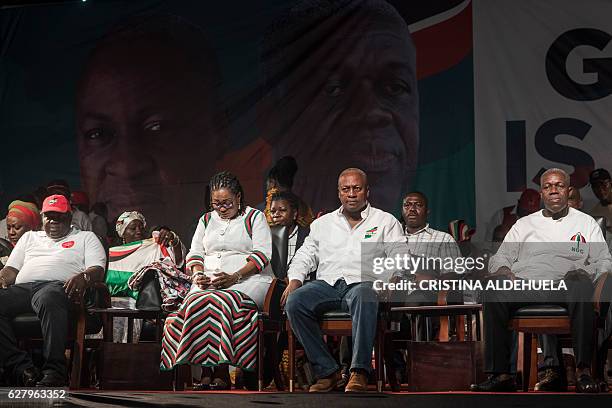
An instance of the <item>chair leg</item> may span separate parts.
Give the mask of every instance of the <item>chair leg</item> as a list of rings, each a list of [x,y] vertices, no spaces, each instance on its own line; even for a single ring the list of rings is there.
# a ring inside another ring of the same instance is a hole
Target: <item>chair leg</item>
[[[384,360],[383,358],[384,354],[384,337],[385,339],[384,330],[384,326],[378,328],[377,333],[376,345],[375,350],[376,375],[377,379],[377,392],[382,392],[383,390]]]
[[[263,389],[263,369],[264,355],[263,351],[264,347],[264,335],[263,324],[261,320],[258,323],[258,345],[257,343],[258,351],[258,359],[257,363],[258,379],[258,390],[260,393]]]
[[[386,335],[384,339],[385,344],[384,345],[383,357],[385,366],[386,377],[386,381],[394,392],[399,390],[401,384],[395,373],[394,362],[394,357],[396,350],[396,348],[393,342],[393,333]]]
[[[286,348],[286,338],[284,333],[279,334],[275,334],[271,343],[271,350],[275,351],[271,354],[274,360],[273,374],[277,392],[278,391],[284,391],[285,387],[284,380],[280,369],[280,365],[282,361],[285,348]]]
[[[295,340],[294,335],[290,327],[287,332],[288,338],[288,343],[289,365],[288,369],[289,373],[289,391],[290,393],[294,392],[294,388],[295,366],[296,363],[295,358]]]
[[[529,362],[530,368],[530,372],[529,389],[534,389],[537,382],[537,363],[538,359],[537,350],[537,335],[531,335],[531,354]]]
[[[465,316],[461,315],[457,315],[456,317],[455,315],[455,322],[457,338],[458,341],[465,341]]]
[[[534,340],[536,340],[536,348],[537,346],[537,338],[530,333],[520,333],[518,338],[522,337],[523,349],[523,366],[522,391],[528,392],[532,381],[532,376],[535,375],[537,376],[537,370],[532,373],[532,359],[535,357],[537,364],[537,347],[534,354],[533,348]]]
[[[71,354],[72,363],[70,381],[70,388],[75,390],[80,388],[81,384],[82,365],[84,354],[85,332],[85,312],[83,308],[79,308],[79,313],[76,330],[73,351]]]

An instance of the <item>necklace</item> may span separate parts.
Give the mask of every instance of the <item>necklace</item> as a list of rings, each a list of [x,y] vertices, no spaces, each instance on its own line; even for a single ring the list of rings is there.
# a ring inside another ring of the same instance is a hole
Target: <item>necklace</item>
[[[227,231],[230,225],[231,219],[228,219],[224,227],[220,232],[220,235],[223,236]]]

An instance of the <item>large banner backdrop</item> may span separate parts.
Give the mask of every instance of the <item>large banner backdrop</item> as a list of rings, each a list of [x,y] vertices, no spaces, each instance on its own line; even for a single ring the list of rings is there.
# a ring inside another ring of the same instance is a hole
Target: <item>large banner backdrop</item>
[[[258,205],[264,200],[265,175],[277,159],[292,154],[299,165],[294,191],[317,211],[337,208],[336,182],[340,169],[357,166],[369,173],[372,204],[398,214],[403,193],[414,188],[429,195],[432,225],[445,229],[449,220],[460,218],[474,224],[474,124],[471,2],[458,0],[419,2],[368,0],[286,0],[213,2],[209,1],[142,1],[76,2],[0,9],[0,133],[3,145],[0,166],[0,203],[3,207],[17,195],[32,191],[52,179],[65,178],[75,190],[86,190],[92,203],[105,202],[111,219],[126,210],[142,210],[150,224],[167,224],[187,238],[191,228],[204,209],[204,188],[213,172],[226,169],[236,173],[245,187],[247,204]]]
[[[479,0],[474,2],[474,60],[475,132],[477,225],[481,238],[492,239],[483,235],[484,227],[496,210],[514,204],[525,188],[538,188],[539,176],[546,169],[559,166],[570,173],[572,184],[581,189],[587,212],[595,204],[588,180],[589,171],[601,167],[612,168],[612,7],[611,1],[535,0]]]

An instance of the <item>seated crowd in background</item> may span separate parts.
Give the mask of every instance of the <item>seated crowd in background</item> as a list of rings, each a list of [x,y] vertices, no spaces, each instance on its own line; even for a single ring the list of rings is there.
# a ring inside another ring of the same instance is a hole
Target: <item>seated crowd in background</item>
[[[183,364],[201,368],[199,389],[223,390],[231,387],[229,365],[251,372],[257,363],[257,319],[273,277],[270,262],[272,251],[271,225],[288,228],[288,284],[281,301],[297,339],[302,344],[317,381],[308,388],[312,392],[329,392],[342,384],[341,367],[324,342],[317,321],[326,310],[343,310],[351,315],[354,333],[343,341],[348,345],[350,377],[344,387],[348,393],[367,390],[380,296],[371,283],[379,277],[362,269],[363,260],[401,255],[455,259],[473,254],[467,245],[474,232],[462,219],[449,222],[449,234],[428,226],[429,204],[422,192],[410,192],[403,198],[401,223],[395,217],[370,205],[368,175],[356,168],[345,169],[338,178],[339,208],[313,220],[312,209],[291,191],[297,167],[294,158],[284,156],[270,171],[264,212],[248,206],[239,180],[229,172],[216,173],[208,183],[209,209],[199,220],[188,253],[177,234],[165,226],[148,228],[144,214],[130,208],[115,220],[116,236],[111,238],[103,204],[90,206],[85,194],[72,191],[63,179],[48,183],[41,197],[23,196],[9,205],[5,222],[7,231],[0,274],[0,330],[7,335],[0,340],[1,367],[10,383],[26,386],[66,385],[64,346],[70,315],[69,302],[81,295],[92,282],[106,281],[115,307],[138,308],[139,291],[150,273],[159,284],[160,305],[168,314],[164,324],[160,368],[166,371]],[[569,176],[561,169],[550,169],[541,176],[541,193],[526,189],[516,206],[504,208],[501,223],[491,230],[491,240],[503,243],[488,265],[491,279],[536,279],[542,271],[566,282],[568,291],[552,299],[539,292],[484,292],[485,365],[489,380],[472,386],[473,391],[512,391],[516,389],[512,357],[514,341],[505,327],[513,311],[526,304],[547,303],[564,305],[569,309],[576,360],[577,392],[598,392],[589,370],[592,353],[593,277],[612,271],[612,257],[597,222],[581,211],[580,190],[569,185]],[[33,310],[40,317],[45,342],[42,371],[35,367],[27,353],[17,348],[10,322],[15,315]],[[540,336],[547,372],[535,389],[558,391],[557,336]],[[599,201],[594,212],[607,214],[612,188],[609,172],[599,168],[591,174],[591,185]],[[570,239],[590,244],[582,254],[567,258],[554,246],[542,255],[521,242],[565,243]],[[398,269],[390,274],[391,281],[447,279],[456,275],[454,270],[441,269],[412,275]],[[401,298],[387,298],[397,305],[435,305],[436,291],[415,291]],[[114,341],[138,341],[141,323],[137,323],[133,339],[126,339],[125,321],[115,323]],[[400,356],[387,368],[391,382],[400,380],[395,374],[406,365]],[[540,193],[545,207],[540,210]]]

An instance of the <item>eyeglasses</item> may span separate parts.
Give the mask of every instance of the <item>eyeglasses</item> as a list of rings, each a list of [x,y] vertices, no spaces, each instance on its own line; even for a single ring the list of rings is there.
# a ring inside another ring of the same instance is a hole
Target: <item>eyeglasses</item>
[[[228,201],[230,202],[215,203],[211,203],[212,208],[216,210],[223,208],[227,210],[233,208],[234,204],[232,201]]]

